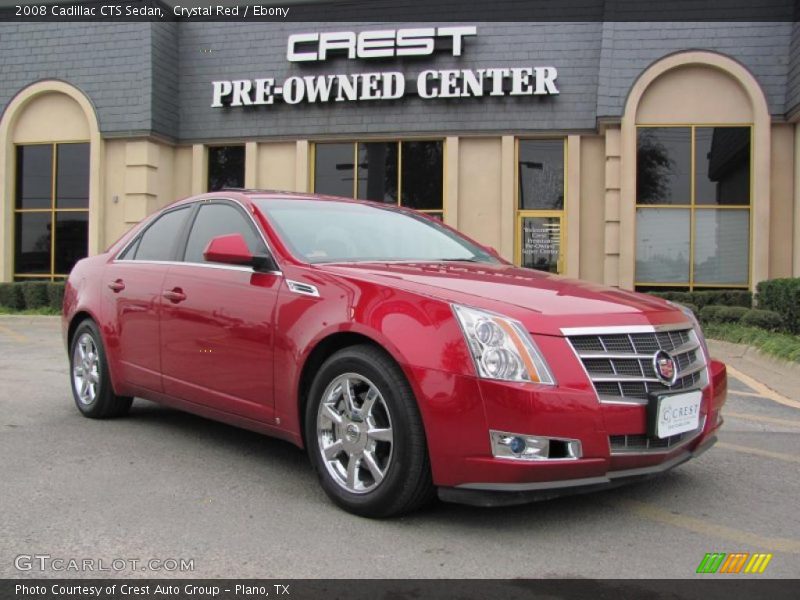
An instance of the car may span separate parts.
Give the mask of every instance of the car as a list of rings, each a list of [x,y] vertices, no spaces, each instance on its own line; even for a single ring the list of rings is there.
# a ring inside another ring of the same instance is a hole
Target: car
[[[701,329],[691,310],[658,298],[519,267],[429,215],[392,205],[308,194],[249,190],[223,190],[181,200],[149,216],[103,253],[79,261],[67,278],[63,308],[63,332],[69,356],[71,391],[79,411],[89,419],[125,416],[135,396],[282,439],[305,449],[327,495],[344,510],[367,517],[387,517],[413,511],[433,499],[484,506],[508,505],[615,486],[667,471],[707,450],[715,442],[727,389],[725,365],[710,358]]]

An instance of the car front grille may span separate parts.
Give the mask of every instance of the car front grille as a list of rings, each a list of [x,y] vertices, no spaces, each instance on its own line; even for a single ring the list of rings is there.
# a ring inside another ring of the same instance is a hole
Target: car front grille
[[[697,336],[691,326],[684,325],[677,328],[647,332],[634,329],[628,332],[615,328],[613,333],[606,333],[602,329],[597,333],[586,332],[568,336],[569,341],[589,376],[601,402],[645,404],[649,393],[673,392],[702,388],[707,382],[705,358]],[[678,377],[674,385],[668,387],[657,378],[653,362],[654,354],[660,350],[668,352],[677,363]]]
[[[705,422],[705,416],[700,421],[699,427],[696,430],[673,435],[663,439],[645,434],[609,435],[609,444],[612,455],[631,454],[645,453],[650,451],[655,452],[663,452],[687,443],[693,439],[703,430]]]

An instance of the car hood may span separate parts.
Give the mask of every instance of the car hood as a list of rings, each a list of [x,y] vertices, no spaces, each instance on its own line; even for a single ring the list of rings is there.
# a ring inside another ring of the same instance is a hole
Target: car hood
[[[684,323],[688,320],[683,313],[661,300],[650,296],[602,286],[586,282],[511,265],[461,262],[443,263],[373,263],[345,263],[317,265],[318,269],[329,273],[434,297],[445,301],[459,303],[497,312],[519,320],[533,333],[562,336],[564,328]]]

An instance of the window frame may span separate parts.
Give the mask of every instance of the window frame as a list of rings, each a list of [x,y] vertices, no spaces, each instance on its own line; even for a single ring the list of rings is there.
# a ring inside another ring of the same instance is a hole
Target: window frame
[[[179,237],[179,245],[174,260],[182,264],[195,265],[204,265],[229,266],[233,267],[235,265],[223,265],[219,263],[207,262],[198,262],[186,260],[186,252],[188,248],[188,242],[193,228],[199,213],[204,206],[213,205],[220,205],[227,206],[236,211],[253,230],[255,234],[261,241],[264,246],[266,253],[274,259],[274,255],[271,251],[262,233],[255,223],[253,219],[248,218],[247,211],[238,203],[228,199],[220,198],[211,198],[192,203],[192,211],[188,219],[187,225],[185,229]]]
[[[516,137],[514,147],[514,265],[522,267],[522,246],[524,218],[538,217],[547,218],[560,218],[559,255],[556,274],[563,275],[566,260],[567,240],[567,226],[568,170],[568,136],[554,136],[530,136]],[[563,148],[563,206],[561,210],[549,209],[520,209],[520,143],[527,140],[540,141],[561,141]]]
[[[637,193],[638,170],[635,175],[634,186],[634,220],[633,224],[634,264],[634,289],[645,288],[678,288],[687,291],[701,291],[707,289],[751,289],[753,280],[753,252],[754,164],[753,158],[754,138],[754,123],[721,123],[693,122],[689,123],[636,123],[636,140],[634,164],[638,161],[638,142],[640,129],[657,128],[690,129],[690,195],[689,204],[639,204]],[[696,139],[695,130],[706,128],[748,128],[750,133],[749,178],[749,202],[745,205],[696,204]],[[689,225],[689,282],[642,282],[637,280],[635,267],[636,253],[636,246],[638,242],[638,211],[641,208],[688,210],[690,214]],[[746,283],[699,283],[694,280],[695,265],[696,211],[731,210],[748,211],[748,263]]]
[[[48,142],[14,143],[13,148],[14,167],[11,172],[14,179],[12,196],[10,200],[13,204],[12,223],[11,250],[14,256],[13,261],[12,276],[13,280],[45,280],[52,282],[67,279],[69,273],[56,273],[55,269],[56,255],[56,221],[58,213],[85,213],[87,217],[87,240],[90,228],[91,214],[91,181],[88,187],[89,195],[86,208],[56,208],[57,192],[58,148],[63,145],[78,144],[86,144],[89,149],[89,171],[87,175],[91,180],[91,141],[87,139]],[[17,208],[16,201],[19,181],[17,176],[18,164],[18,148],[30,146],[50,146],[52,151],[50,193],[50,208]],[[37,214],[49,213],[51,226],[50,232],[49,271],[41,273],[26,273],[17,271],[16,256],[16,238],[18,234],[16,224],[16,215],[21,214]],[[86,255],[89,256],[89,243],[87,242]]]
[[[210,171],[211,153],[212,149],[234,147],[242,149],[243,153],[242,180],[242,188],[246,188],[247,168],[247,144],[239,142],[237,143],[206,144],[204,149],[205,159],[205,193],[215,193],[225,189],[234,189],[234,186],[224,186],[217,190],[210,189]]]
[[[353,169],[354,173],[351,199],[359,201],[371,201],[358,198],[358,168],[359,144],[378,143],[394,143],[398,144],[397,153],[397,203],[380,202],[390,206],[394,205],[406,209],[427,214],[435,218],[437,215],[441,215],[442,222],[446,222],[447,214],[446,203],[447,181],[446,154],[447,142],[445,138],[424,137],[382,138],[340,139],[324,139],[310,141],[309,162],[309,189],[312,193],[316,193],[316,169],[317,145],[330,144],[353,144]],[[442,144],[442,209],[416,209],[402,204],[402,184],[403,146],[404,142],[437,142]]]

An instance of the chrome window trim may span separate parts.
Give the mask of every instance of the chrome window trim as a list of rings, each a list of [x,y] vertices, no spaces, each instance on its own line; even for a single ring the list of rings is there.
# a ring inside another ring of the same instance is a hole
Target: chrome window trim
[[[148,264],[189,267],[209,268],[214,269],[239,271],[254,274],[270,274],[278,276],[284,275],[281,271],[255,271],[254,267],[221,264],[215,263],[200,263],[177,261],[136,260],[119,260],[114,259],[112,262],[119,265],[139,265]]]
[[[678,330],[693,329],[694,327],[693,323],[687,322],[675,323],[655,325],[639,325],[617,326],[584,327],[566,328],[561,328],[562,335],[569,337],[573,336],[588,335],[609,335],[624,334],[653,333]]]
[[[193,200],[177,206],[161,213],[159,215],[186,207],[193,207],[197,204],[201,204],[211,202],[218,200],[224,200],[232,202],[236,204],[246,213],[256,230],[273,260],[277,264],[276,256],[261,228],[259,226],[252,213],[242,202],[234,198],[226,196],[218,196],[218,197]],[[129,240],[115,255],[111,262],[118,263],[137,262],[189,264],[200,265],[206,264],[184,261],[138,261],[134,259],[118,259],[120,255],[127,251],[128,247],[134,243],[151,224],[149,221],[146,226]],[[221,265],[221,267],[228,268],[235,268],[239,269],[240,267]],[[269,271],[272,273],[281,273],[281,271]]]

